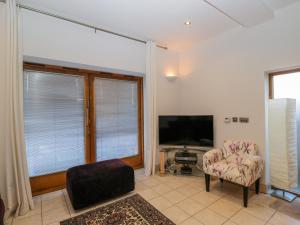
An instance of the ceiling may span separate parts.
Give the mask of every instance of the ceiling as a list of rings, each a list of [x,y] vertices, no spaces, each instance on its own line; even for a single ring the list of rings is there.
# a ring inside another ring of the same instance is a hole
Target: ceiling
[[[215,36],[233,28],[240,26],[247,28],[264,22],[273,18],[274,11],[300,0],[91,0],[87,1],[79,0],[19,0],[18,2],[25,5],[44,10],[74,19],[117,32],[148,40],[155,40],[159,43],[174,49],[181,49]],[[183,24],[189,19],[193,25],[187,26]]]

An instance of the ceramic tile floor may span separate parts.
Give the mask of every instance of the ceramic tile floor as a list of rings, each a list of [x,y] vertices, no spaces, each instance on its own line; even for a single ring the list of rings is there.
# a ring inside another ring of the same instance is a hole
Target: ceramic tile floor
[[[300,224],[300,201],[297,201],[291,205],[265,194],[256,195],[252,192],[250,193],[249,204],[248,208],[242,208],[242,188],[225,182],[221,183],[216,180],[211,181],[211,192],[206,194],[205,189],[204,177],[163,176],[144,177],[141,173],[137,173],[136,178],[136,189],[133,193],[138,193],[165,215],[177,224],[188,225],[217,225],[221,224],[230,225],[258,225],[262,224],[275,225],[293,225]],[[108,203],[118,200],[117,199],[79,211],[74,211],[71,205],[65,189],[40,196],[34,198],[36,209],[24,216],[7,220],[5,225],[59,225],[59,221],[69,218]]]

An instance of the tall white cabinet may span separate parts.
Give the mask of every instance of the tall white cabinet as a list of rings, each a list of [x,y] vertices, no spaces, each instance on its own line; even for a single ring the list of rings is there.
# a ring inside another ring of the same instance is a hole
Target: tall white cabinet
[[[296,99],[273,99],[269,101],[269,136],[270,158],[270,165],[271,185],[277,188],[287,190],[291,188],[296,187],[298,182],[297,137],[297,128],[296,105]]]

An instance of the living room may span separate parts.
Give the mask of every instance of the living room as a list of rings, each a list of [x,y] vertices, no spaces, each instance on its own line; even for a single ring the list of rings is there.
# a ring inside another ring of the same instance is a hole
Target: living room
[[[106,224],[246,224],[300,224],[299,175],[298,157],[300,138],[298,126],[297,88],[292,89],[293,79],[287,85],[276,78],[300,75],[299,37],[300,4],[299,0],[252,0],[230,1],[214,0],[162,1],[108,1],[94,0],[89,2],[60,0],[0,0],[0,91],[2,98],[1,119],[0,195],[4,205],[0,207],[5,225]],[[195,162],[179,162],[174,156],[178,152],[197,157]],[[279,95],[279,81],[284,86],[282,91],[293,90],[291,94]],[[169,126],[163,141],[163,126]],[[208,125],[202,121],[210,117]],[[111,210],[111,215],[104,210]]]

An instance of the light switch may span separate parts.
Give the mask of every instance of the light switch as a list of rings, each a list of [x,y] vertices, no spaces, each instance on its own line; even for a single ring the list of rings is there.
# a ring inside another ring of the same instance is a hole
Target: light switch
[[[231,121],[232,120],[228,117],[226,117],[224,121],[226,123],[230,123]]]

